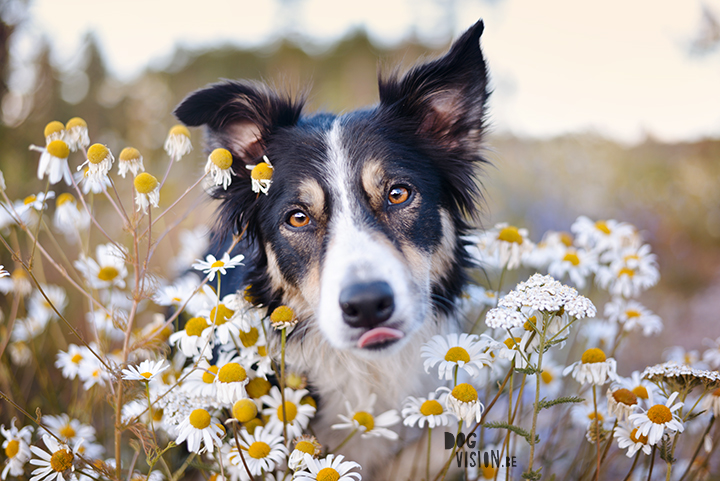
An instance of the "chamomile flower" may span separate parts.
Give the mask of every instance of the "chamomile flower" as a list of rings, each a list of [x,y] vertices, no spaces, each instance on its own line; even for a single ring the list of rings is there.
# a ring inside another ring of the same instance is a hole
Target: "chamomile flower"
[[[629,420],[638,428],[638,434],[649,437],[647,443],[651,445],[656,445],[662,437],[665,430],[673,432],[682,432],[684,428],[682,421],[675,412],[683,407],[684,403],[680,402],[673,404],[679,393],[674,391],[667,400],[665,404],[657,404],[651,407],[645,412],[633,414],[629,416]]]
[[[619,387],[624,388],[630,391],[635,395],[637,399],[643,402],[649,402],[652,398],[657,386],[651,382],[642,378],[640,371],[634,371],[630,377],[618,377],[616,384]]]
[[[209,311],[205,309],[201,310],[198,314],[203,317],[207,317],[214,327],[216,337],[222,345],[230,343],[232,337],[236,337],[241,333],[240,328],[241,324],[235,315],[235,311],[230,309],[223,298],[222,302],[216,299],[216,302]]]
[[[302,435],[294,440],[295,446],[288,459],[288,467],[294,471],[307,470],[307,463],[305,462],[304,455],[307,454],[313,458],[317,459],[321,451],[322,447],[314,436],[306,435]]]
[[[454,419],[452,414],[445,409],[443,396],[436,400],[436,393],[432,392],[425,398],[416,398],[410,395],[405,401],[402,410],[403,424],[410,427],[414,427],[417,424],[419,428],[424,428],[426,421],[429,428],[434,428],[438,426],[449,426]]]
[[[621,250],[609,266],[600,268],[596,277],[596,284],[600,287],[607,290],[614,296],[622,296],[626,298],[636,297],[643,291],[655,285],[660,278],[655,255],[650,252],[650,246],[646,244],[639,247],[632,247]]]
[[[69,241],[76,243],[80,240],[80,232],[84,232],[89,226],[91,221],[90,216],[77,202],[74,196],[69,193],[62,193],[57,198],[55,212],[53,218],[53,224],[56,229],[66,236]]]
[[[193,148],[190,139],[190,131],[184,126],[179,124],[172,127],[169,132],[164,145],[164,149],[171,158],[178,161],[185,155],[192,151]]]
[[[276,467],[283,464],[287,456],[287,449],[283,444],[283,439],[280,433],[265,426],[256,427],[252,435],[246,430],[241,430],[239,434],[240,447],[243,451],[244,460],[253,476],[257,476],[264,472],[272,472]],[[236,465],[242,465],[242,461],[237,451],[237,445],[230,452],[229,456],[230,462]]]
[[[75,261],[74,265],[83,275],[91,288],[98,289],[113,287],[124,288],[126,284],[124,280],[128,273],[125,264],[126,252],[114,244],[109,243],[96,246],[96,257],[97,261],[82,254],[79,260]]]
[[[301,403],[302,399],[309,393],[304,389],[296,390],[286,387],[284,393],[285,400],[284,411],[283,408],[282,399],[280,390],[277,386],[273,386],[268,395],[264,396],[260,399],[268,407],[262,411],[263,415],[269,416],[266,426],[270,430],[283,430],[283,419],[286,419],[285,425],[289,436],[294,437],[302,435],[304,429],[307,428],[309,421],[315,414],[316,410],[313,406]]]
[[[39,467],[32,472],[31,481],[37,481],[46,480],[51,481],[55,480],[62,481],[66,479],[76,479],[74,473],[75,449],[71,449],[68,445],[59,443],[51,436],[44,434],[43,441],[49,452],[35,446],[30,447],[31,451],[39,458],[30,459],[29,463]]]
[[[79,441],[91,442],[95,440],[96,433],[95,428],[89,425],[83,424],[78,420],[71,418],[66,414],[59,415],[46,415],[41,418],[46,427],[58,437],[68,444],[73,444]]]
[[[522,260],[523,265],[539,270],[543,270],[547,268],[550,263],[558,259],[562,259],[566,251],[573,246],[573,239],[572,235],[566,232],[547,231],[544,235],[541,241],[534,246],[533,250],[525,254]]]
[[[231,153],[227,149],[221,148],[217,148],[210,153],[205,168],[205,172],[212,175],[214,185],[221,185],[225,191],[232,181],[232,176],[234,173],[232,169],[233,157]]]
[[[6,269],[5,271],[4,265],[0,265],[0,278],[5,277],[9,277],[10,275],[10,274]]]
[[[639,428],[633,426],[629,426],[625,424],[621,424],[614,430],[613,437],[617,439],[619,448],[622,449],[628,448],[626,455],[629,458],[633,457],[640,449],[646,455],[651,455],[651,446],[648,442],[648,436],[639,433]]]
[[[49,142],[46,147],[39,147],[31,144],[30,149],[41,152],[37,173],[38,179],[42,179],[47,175],[50,183],[54,185],[63,179],[67,185],[71,185],[72,181],[68,161],[70,150],[67,144],[63,140],[57,139]]]
[[[22,200],[22,202],[16,210],[19,215],[24,219],[26,212],[40,212],[46,209],[49,200],[55,198],[55,194],[52,190],[46,193],[42,192],[28,196]],[[26,223],[35,224],[34,220],[30,220]]]
[[[572,283],[579,289],[584,289],[588,278],[597,271],[598,267],[597,255],[592,251],[581,249],[567,248],[562,256],[552,261],[548,267],[548,274],[557,279],[562,279],[567,275]]]
[[[114,156],[107,146],[97,143],[89,147],[87,151],[87,160],[78,167],[78,172],[87,165],[88,170],[86,175],[96,181],[101,181],[106,178],[111,168],[114,161]]]
[[[5,438],[2,447],[7,458],[6,465],[0,474],[0,478],[5,480],[8,475],[15,477],[24,475],[24,464],[31,458],[30,443],[33,430],[32,426],[26,426],[19,429],[15,426],[17,419],[13,417],[9,429],[5,429],[5,425],[0,426],[0,432]]]
[[[156,362],[150,360],[146,360],[135,366],[128,366],[128,368],[122,370],[124,380],[132,380],[149,381],[155,378],[156,376],[170,367],[164,359]]]
[[[294,310],[288,306],[282,306],[276,307],[270,315],[270,321],[273,328],[277,330],[287,329],[289,333],[295,326],[299,320],[295,314]]]
[[[347,461],[343,462],[344,456],[329,454],[326,458],[317,460],[313,459],[309,454],[305,454],[305,462],[307,466],[306,470],[296,472],[292,479],[302,481],[327,481],[331,480],[338,481],[359,481],[362,479],[361,474],[349,471],[362,468],[358,463]]]
[[[126,147],[120,152],[118,160],[118,172],[124,179],[129,171],[132,173],[133,177],[137,176],[138,172],[144,172],[145,170],[143,163],[143,157],[137,148],[131,147]]]
[[[588,384],[601,385],[606,383],[608,379],[613,380],[617,379],[615,359],[606,357],[605,353],[601,349],[595,348],[590,348],[583,353],[581,360],[568,366],[564,369],[563,373],[564,377],[572,372],[572,377],[581,384]]]
[[[702,409],[713,413],[716,418],[720,417],[720,386],[703,397],[702,404]]]
[[[185,325],[185,329],[179,331],[172,334],[169,339],[170,344],[177,345],[184,355],[188,357],[193,357],[197,356],[208,341],[212,331],[210,322],[206,319],[202,317],[195,317],[188,320]],[[211,340],[206,349],[212,349]]]
[[[217,399],[217,385],[215,382],[220,367],[216,364],[211,364],[204,358],[199,361],[197,367],[191,365],[185,368],[184,373],[187,374],[180,389],[184,392],[203,397]]]
[[[247,397],[245,387],[249,381],[246,369],[238,362],[239,358],[225,364],[220,367],[214,380],[217,389],[216,396],[219,402],[227,404],[231,404],[240,399]]]
[[[83,194],[87,195],[91,192],[94,194],[102,193],[111,186],[110,178],[108,176],[100,177],[90,176],[90,169],[86,167],[80,171],[76,172],[74,176],[75,181],[82,190]]]
[[[62,122],[56,121],[52,121],[45,125],[44,132],[46,143],[46,145],[56,140],[64,140],[66,132],[65,126]]]
[[[477,391],[472,385],[465,383],[460,383],[451,390],[447,388],[442,387],[437,390],[448,391],[449,393],[446,398],[446,408],[460,420],[460,422],[465,421],[465,426],[469,428],[472,423],[481,421],[484,405],[479,401]]]
[[[81,362],[87,357],[92,356],[92,354],[87,347],[70,344],[67,352],[59,351],[55,365],[59,369],[61,369],[63,377],[69,379],[73,379],[77,376]]]
[[[377,416],[373,415],[375,402],[378,397],[373,393],[359,405],[357,409],[353,410],[349,402],[346,401],[347,416],[340,414],[338,416],[343,422],[331,426],[331,429],[358,429],[362,433],[361,437],[365,438],[374,437],[384,437],[391,440],[396,440],[399,438],[398,434],[387,428],[400,422],[400,418],[396,410],[387,411]]]
[[[83,383],[84,390],[88,390],[95,385],[104,386],[106,382],[110,379],[110,375],[100,361],[95,356],[84,358],[80,363],[78,372],[78,376]]]
[[[497,354],[498,358],[507,360],[515,363],[515,367],[522,369],[527,367],[527,359],[528,355],[526,352],[526,342],[520,337],[509,337],[501,343],[497,343],[498,349]]]
[[[205,409],[199,408],[194,410],[178,425],[178,435],[174,443],[179,445],[187,440],[187,449],[192,452],[199,454],[206,451],[212,453],[216,447],[222,446],[222,439],[225,435],[225,431],[218,419],[214,417]]]
[[[486,343],[478,341],[477,335],[451,333],[445,336],[437,334],[421,347],[421,357],[425,358],[424,367],[426,372],[439,363],[438,373],[440,379],[452,380],[456,368],[464,370],[471,376],[476,377],[483,368],[492,364],[492,359],[490,355],[485,353]]]
[[[81,117],[74,117],[69,120],[66,125],[66,132],[65,139],[71,151],[76,151],[79,149],[86,149],[90,144],[90,142],[87,123]]]
[[[58,312],[62,314],[68,303],[67,295],[64,289],[60,286],[49,284],[41,284],[42,294],[40,290],[34,290],[28,302],[28,316],[35,319],[42,324],[46,324],[50,321],[58,318]]]
[[[142,211],[146,214],[149,206],[158,207],[159,203],[160,187],[158,180],[149,173],[144,172],[137,175],[134,179],[134,185],[136,192],[135,201],[137,205],[137,211]]]
[[[263,156],[264,163],[263,161],[255,165],[249,165],[245,167],[251,171],[251,181],[252,191],[258,193],[262,192],[262,193],[267,195],[271,184],[274,171],[274,168],[267,156]]]
[[[587,249],[592,249],[597,252],[602,252],[611,249],[617,249],[627,246],[627,240],[635,238],[637,235],[633,226],[629,224],[620,222],[613,220],[603,220],[593,221],[585,216],[580,216],[571,227],[571,231],[576,235],[576,244]]]
[[[208,275],[208,280],[213,281],[217,272],[223,275],[227,275],[227,269],[234,268],[240,265],[243,265],[244,255],[240,254],[230,258],[229,254],[226,251],[221,259],[217,259],[211,254],[208,255],[204,261],[200,259],[196,259],[196,261],[192,266],[194,269],[199,270]]]
[[[604,310],[604,315],[612,322],[618,322],[622,327],[625,332],[630,332],[642,330],[644,336],[648,336],[659,333],[663,328],[662,320],[639,302],[634,300],[627,300],[621,297],[615,297],[612,301],[606,304]]]
[[[489,264],[498,268],[506,268],[511,270],[520,266],[523,257],[533,249],[534,245],[529,239],[527,229],[518,228],[504,223],[500,223],[495,225],[494,229],[489,230],[477,239],[477,246],[470,246],[470,250],[471,254],[475,253],[481,263]]]
[[[7,294],[11,292],[19,296],[27,296],[32,292],[33,286],[24,268],[20,267],[20,268],[15,269],[9,277],[5,276],[0,279],[0,292]]]
[[[615,415],[620,422],[627,420],[628,416],[633,413],[638,406],[637,396],[631,391],[625,388],[616,388],[614,389],[608,389],[606,394],[608,405],[608,411],[611,415]]]

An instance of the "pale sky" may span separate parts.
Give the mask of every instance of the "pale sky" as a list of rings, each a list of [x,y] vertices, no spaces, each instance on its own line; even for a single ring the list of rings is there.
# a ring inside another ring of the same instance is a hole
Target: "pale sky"
[[[28,38],[42,34],[52,40],[58,62],[68,61],[79,49],[81,37],[90,30],[95,31],[111,71],[123,79],[131,79],[149,65],[163,65],[176,45],[195,49],[232,44],[243,47],[259,45],[289,31],[319,44],[340,38],[352,27],[365,26],[373,40],[387,46],[395,45],[413,31],[423,40],[436,43],[447,37],[443,25],[454,25],[451,34],[455,37],[481,17],[487,25],[482,40],[495,88],[490,116],[496,131],[543,137],[573,132],[594,131],[625,142],[641,141],[647,133],[666,141],[693,140],[705,136],[720,137],[720,50],[705,56],[690,56],[689,45],[701,25],[701,2],[697,0],[605,0],[601,2],[570,0],[531,0],[455,1],[454,12],[431,0],[365,0],[360,2],[317,0],[256,0],[252,1],[208,0],[191,2],[162,0],[99,1],[95,0],[35,0],[30,10],[31,20],[25,29]],[[720,0],[707,0],[703,2],[720,15]]]

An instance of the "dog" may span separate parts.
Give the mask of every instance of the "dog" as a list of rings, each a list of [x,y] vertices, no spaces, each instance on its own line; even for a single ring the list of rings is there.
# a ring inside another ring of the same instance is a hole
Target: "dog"
[[[175,110],[176,117],[187,126],[205,126],[208,151],[222,146],[232,152],[234,179],[226,191],[218,188],[213,195],[221,201],[214,236],[222,242],[242,232],[246,266],[242,277],[234,279],[236,289],[248,288],[253,302],[270,307],[289,305],[301,321],[288,337],[286,360],[291,369],[306,375],[320,409],[311,426],[322,443],[336,447],[348,434],[330,429],[346,411],[345,405],[358,406],[373,393],[377,396],[374,414],[400,408],[406,396],[426,396],[440,384],[436,377],[423,372],[419,347],[434,335],[461,329],[458,300],[468,281],[467,270],[473,266],[464,239],[477,215],[482,193],[477,173],[486,162],[482,154],[488,95],[488,73],[479,41],[485,25],[480,20],[455,41],[445,56],[416,65],[403,75],[396,73],[379,78],[379,102],[375,106],[339,115],[327,113],[303,114],[303,98],[292,98],[261,83],[246,81],[223,81],[190,94]],[[403,442],[355,437],[340,451],[347,459],[361,463],[365,479],[390,479],[387,469],[398,450],[420,436],[420,429],[402,431],[397,425]],[[265,155],[273,165],[272,183],[266,195],[252,191],[248,166],[260,163]],[[393,467],[399,473],[408,468]]]

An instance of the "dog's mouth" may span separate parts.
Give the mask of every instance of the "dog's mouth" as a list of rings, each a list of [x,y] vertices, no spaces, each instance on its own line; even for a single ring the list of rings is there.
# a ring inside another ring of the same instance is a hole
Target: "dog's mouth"
[[[386,327],[376,327],[365,332],[357,341],[357,347],[361,349],[380,350],[385,348],[393,344],[403,338],[406,334],[402,331],[394,328]]]

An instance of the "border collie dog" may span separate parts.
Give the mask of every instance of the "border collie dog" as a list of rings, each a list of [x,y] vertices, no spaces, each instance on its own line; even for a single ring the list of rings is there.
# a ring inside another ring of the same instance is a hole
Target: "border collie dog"
[[[213,195],[221,200],[214,238],[227,240],[233,234],[244,233],[245,272],[235,288],[249,287],[253,301],[272,308],[282,304],[290,306],[301,321],[288,337],[286,360],[292,370],[306,375],[319,409],[311,427],[325,446],[337,446],[349,433],[330,430],[340,414],[347,414],[346,403],[356,408],[375,393],[374,414],[400,408],[406,396],[425,396],[440,384],[435,376],[424,373],[419,347],[434,335],[456,331],[462,326],[456,307],[472,264],[462,239],[475,215],[481,194],[477,179],[478,167],[484,163],[481,153],[488,90],[486,65],[479,45],[484,23],[478,21],[440,58],[415,66],[404,74],[379,79],[379,104],[337,116],[329,113],[303,114],[303,99],[293,99],[262,84],[248,81],[224,81],[192,93],[176,108],[175,115],[188,126],[206,126],[208,150],[223,146],[233,154],[233,181],[227,190],[217,189]],[[361,463],[365,479],[387,479],[383,473],[399,449],[420,436],[420,430],[408,431],[400,432],[402,442],[356,436],[341,450],[347,459]],[[248,166],[261,162],[266,155],[275,169],[268,195],[253,193]]]

